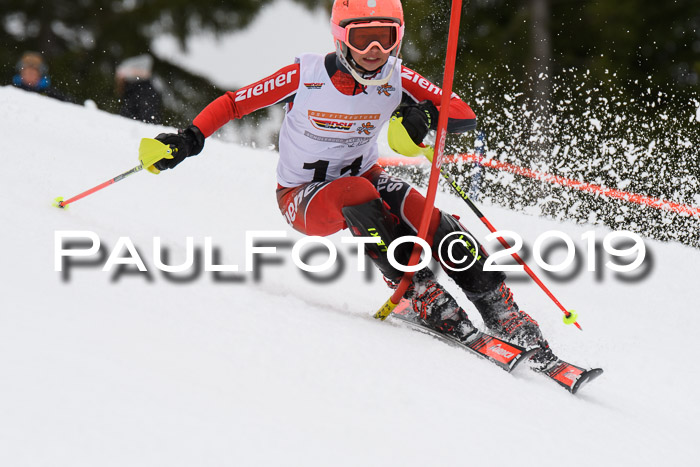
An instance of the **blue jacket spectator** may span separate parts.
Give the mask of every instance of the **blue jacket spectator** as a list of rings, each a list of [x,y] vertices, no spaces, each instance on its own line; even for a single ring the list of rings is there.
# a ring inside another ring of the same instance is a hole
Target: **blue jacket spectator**
[[[16,66],[17,73],[13,78],[13,85],[19,88],[27,91],[34,92],[63,101],[75,103],[75,98],[60,91],[51,86],[51,82],[48,73],[48,67],[40,54],[35,52],[26,52],[18,62]]]

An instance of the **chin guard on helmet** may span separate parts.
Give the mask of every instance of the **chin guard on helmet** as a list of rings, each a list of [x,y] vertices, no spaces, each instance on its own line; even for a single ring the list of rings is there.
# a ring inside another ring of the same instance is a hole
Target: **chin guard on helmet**
[[[351,74],[356,81],[365,86],[369,86],[373,85],[380,86],[386,84],[390,80],[393,73],[398,64],[398,61],[394,61],[386,77],[379,79],[366,78],[360,75],[357,69],[360,66],[354,65],[354,60],[350,59],[349,61],[346,55],[350,55],[346,47],[342,46],[340,42],[336,40],[336,54],[342,64]],[[367,74],[376,75],[381,70],[378,70]],[[400,43],[397,49],[397,55],[400,48]]]

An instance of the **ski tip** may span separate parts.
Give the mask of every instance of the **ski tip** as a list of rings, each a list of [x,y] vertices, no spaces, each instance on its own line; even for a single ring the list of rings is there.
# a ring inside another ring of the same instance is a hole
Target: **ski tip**
[[[63,204],[64,198],[59,196],[60,197],[56,197],[53,201],[52,206],[62,209],[66,209],[68,207]]]
[[[577,394],[578,390],[589,382],[595,379],[605,372],[600,368],[594,368],[596,369],[591,369],[584,372],[580,376],[575,383],[571,388],[571,394]]]

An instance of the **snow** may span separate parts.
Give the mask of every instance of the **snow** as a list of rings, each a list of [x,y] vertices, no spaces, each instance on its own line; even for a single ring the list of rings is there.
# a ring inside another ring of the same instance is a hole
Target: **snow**
[[[245,231],[282,231],[290,242],[301,238],[286,225],[276,206],[274,169],[278,154],[210,140],[202,154],[163,174],[138,173],[60,210],[50,205],[55,196],[71,197],[136,165],[139,140],[168,129],[133,122],[113,115],[5,87],[0,88],[0,115],[5,151],[0,163],[0,182],[7,200],[0,214],[4,252],[0,305],[0,466],[405,465],[690,465],[695,461],[699,411],[694,389],[700,380],[693,366],[697,326],[692,323],[700,253],[691,247],[645,239],[647,276],[633,280],[634,272],[621,278],[598,263],[596,272],[587,272],[584,234],[590,230],[600,243],[609,231],[600,227],[553,222],[487,205],[480,207],[497,228],[517,231],[529,246],[547,230],[560,230],[573,238],[581,265],[569,280],[548,276],[531,264],[563,304],[578,311],[583,332],[562,324],[560,311],[531,281],[515,277],[509,281],[517,302],[537,319],[557,354],[583,365],[604,367],[606,373],[575,396],[524,368],[510,374],[465,352],[395,324],[373,320],[370,315],[389,297],[381,278],[366,282],[341,234],[331,237],[346,262],[340,280],[312,283],[291,263],[289,247],[278,250],[279,264],[260,265],[261,278],[242,270],[239,281],[217,282],[209,271],[179,283],[153,266],[153,236],[171,252],[168,265],[184,262],[187,235],[201,248],[207,235],[221,251],[220,263],[245,265]],[[56,231],[92,231],[100,237],[105,257],[91,266],[71,267],[68,281],[54,267]],[[121,274],[100,270],[120,236],[132,241],[150,272]],[[479,240],[488,233],[457,197],[442,191],[436,202],[447,211],[458,213]],[[467,304],[469,315],[481,327],[479,315]],[[448,283],[460,302],[468,301]]]

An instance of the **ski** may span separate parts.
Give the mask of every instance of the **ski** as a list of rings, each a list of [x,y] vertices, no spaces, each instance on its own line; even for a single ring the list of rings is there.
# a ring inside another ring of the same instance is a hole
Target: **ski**
[[[449,336],[440,333],[432,329],[418,319],[418,315],[408,307],[408,301],[402,300],[390,316],[395,320],[403,322],[416,331],[422,332],[449,344],[457,346],[492,362],[509,373],[522,362],[528,360],[539,348],[527,349],[520,346],[506,341],[481,331],[474,333],[465,344]]]
[[[554,381],[566,389],[572,394],[576,394],[579,389],[589,382],[595,379],[604,372],[601,368],[586,369],[569,363],[558,358],[544,370],[536,368],[532,368],[534,372],[541,374]]]

